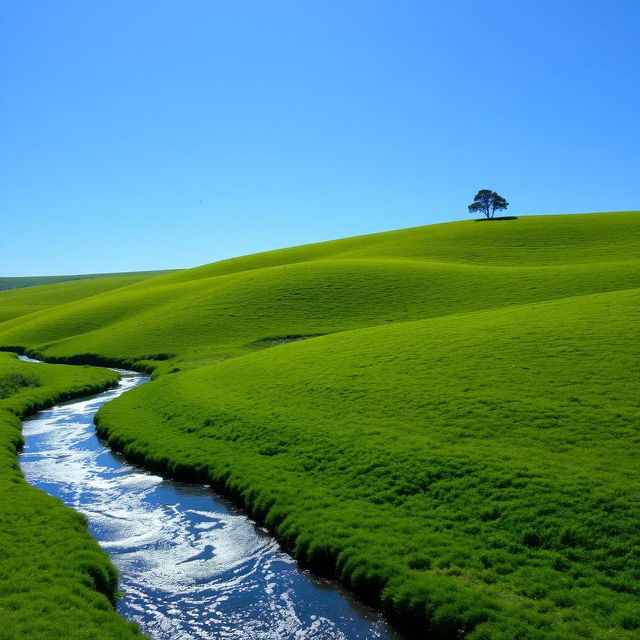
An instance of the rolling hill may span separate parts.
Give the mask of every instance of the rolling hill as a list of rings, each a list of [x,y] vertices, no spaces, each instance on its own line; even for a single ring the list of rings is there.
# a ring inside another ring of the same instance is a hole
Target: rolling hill
[[[171,475],[208,482],[239,498],[303,560],[318,571],[338,578],[402,622],[415,618],[436,637],[456,637],[458,629],[478,632],[471,637],[597,637],[607,628],[619,626],[617,638],[633,637],[639,623],[637,597],[640,563],[637,556],[640,474],[638,467],[640,400],[636,390],[640,375],[640,291],[634,289],[345,332],[281,346],[158,380],[100,409],[99,428],[113,446]]]
[[[441,638],[634,638],[640,628],[639,475],[637,464],[640,420],[639,393],[640,213],[622,212],[450,223],[345,239],[242,257],[71,298],[42,286],[43,308],[0,322],[0,346],[28,350],[53,361],[124,362],[154,370],[155,381],[108,404],[98,414],[100,432],[127,455],[178,477],[207,481],[243,502],[304,563],[341,581],[409,628]]]
[[[79,354],[91,354],[114,360],[170,359],[181,368],[219,361],[292,336],[310,336],[376,325],[495,308],[586,294],[638,287],[638,214],[627,213],[532,217],[490,223],[470,221],[415,228],[258,254],[161,276],[74,301],[63,299],[63,304],[0,323],[0,344],[30,348],[49,358],[66,358]],[[11,292],[0,293],[1,305]]]
[[[167,272],[140,272],[136,274],[124,274],[97,276],[80,276],[76,278],[65,276],[65,280],[50,283],[42,282],[51,279],[47,277],[29,278],[30,284],[23,284],[5,288],[0,294],[2,301],[0,308],[0,322],[85,298],[126,286]],[[0,279],[0,284],[8,280],[15,279]]]
[[[82,274],[74,275],[47,276],[15,277],[0,277],[0,291],[5,290],[35,286],[49,285],[64,282],[120,277],[132,276],[132,282],[138,280],[168,273],[173,270],[157,270],[155,271],[123,272],[117,273]]]

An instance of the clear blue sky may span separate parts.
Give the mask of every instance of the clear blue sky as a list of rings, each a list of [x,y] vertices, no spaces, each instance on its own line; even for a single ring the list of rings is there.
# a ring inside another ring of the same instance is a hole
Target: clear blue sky
[[[479,188],[493,188],[510,200],[513,215],[640,209],[640,0],[445,1],[423,0],[186,0],[40,0],[5,0],[0,10],[0,275],[64,274],[193,266],[231,256],[290,245],[468,217],[466,206]]]

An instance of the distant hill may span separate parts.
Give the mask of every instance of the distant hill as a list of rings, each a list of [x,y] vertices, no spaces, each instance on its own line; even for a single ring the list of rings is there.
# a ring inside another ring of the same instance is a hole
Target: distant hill
[[[51,284],[70,281],[101,278],[123,277],[127,276],[141,279],[170,273],[174,270],[159,270],[155,271],[126,272],[114,273],[86,274],[51,276],[6,277],[0,277],[0,291],[10,289]]]

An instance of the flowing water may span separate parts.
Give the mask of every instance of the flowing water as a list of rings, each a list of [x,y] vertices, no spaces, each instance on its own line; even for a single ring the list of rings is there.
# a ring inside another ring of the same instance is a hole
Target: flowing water
[[[120,588],[125,594],[118,602],[117,609],[125,618],[138,622],[154,640],[228,639],[257,640],[317,640],[400,639],[377,613],[354,602],[344,590],[330,582],[317,579],[300,570],[292,558],[280,550],[276,541],[239,511],[204,486],[170,481],[126,462],[120,455],[111,451],[96,435],[92,419],[101,405],[148,380],[139,374],[124,372],[118,388],[87,398],[62,403],[24,421],[23,432],[26,442],[20,461],[28,482],[58,498],[88,518],[90,531],[121,572]]]

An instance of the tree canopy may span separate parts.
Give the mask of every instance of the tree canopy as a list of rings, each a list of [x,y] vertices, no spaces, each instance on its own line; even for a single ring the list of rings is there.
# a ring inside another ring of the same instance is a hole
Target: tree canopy
[[[473,214],[480,212],[485,215],[487,219],[493,218],[496,211],[508,209],[509,204],[504,197],[493,191],[485,189],[479,191],[474,198],[473,203],[468,206],[469,212]]]

